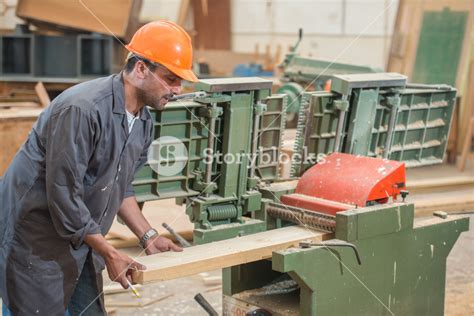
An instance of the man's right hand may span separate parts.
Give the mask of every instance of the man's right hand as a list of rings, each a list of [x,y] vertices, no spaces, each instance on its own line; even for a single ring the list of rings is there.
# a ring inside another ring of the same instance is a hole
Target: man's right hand
[[[133,270],[145,270],[146,267],[138,263],[123,253],[120,252],[108,243],[104,237],[100,234],[90,234],[85,237],[84,241],[104,258],[109,276],[112,281],[119,282],[125,290],[129,287],[126,278],[131,282],[132,281],[131,276]]]
[[[117,250],[111,252],[104,258],[106,265],[108,274],[111,280],[120,283],[125,290],[129,287],[126,278],[132,283],[131,275],[134,270],[144,270],[147,268],[145,266],[135,261],[131,258],[125,254]]]

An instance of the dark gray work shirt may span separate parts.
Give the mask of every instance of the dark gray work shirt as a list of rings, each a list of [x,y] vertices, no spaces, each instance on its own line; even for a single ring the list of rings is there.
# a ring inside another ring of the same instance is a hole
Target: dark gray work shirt
[[[29,315],[63,315],[73,292],[87,256],[91,256],[96,273],[98,286],[102,287],[100,274],[104,267],[104,261],[83,242],[86,234],[107,233],[124,198],[135,194],[131,185],[135,172],[146,162],[148,148],[152,140],[153,122],[148,109],[142,109],[140,116],[129,133],[124,100],[123,77],[119,74],[78,84],[60,94],[40,116],[23,145],[0,181],[0,292],[3,300],[14,314]]]

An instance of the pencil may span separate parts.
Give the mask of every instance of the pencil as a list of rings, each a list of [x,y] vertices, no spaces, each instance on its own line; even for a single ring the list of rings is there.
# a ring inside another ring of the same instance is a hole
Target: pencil
[[[127,277],[126,280],[129,286],[133,293],[136,297],[140,297],[140,293],[138,291],[131,283],[128,279]]]

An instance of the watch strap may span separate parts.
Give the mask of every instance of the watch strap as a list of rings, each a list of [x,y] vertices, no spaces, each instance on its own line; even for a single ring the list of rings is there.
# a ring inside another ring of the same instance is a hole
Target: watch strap
[[[139,242],[140,248],[141,246],[144,250],[145,249],[145,245],[146,241],[147,241],[153,237],[157,235],[159,235],[156,229],[152,228],[151,228],[140,238]]]

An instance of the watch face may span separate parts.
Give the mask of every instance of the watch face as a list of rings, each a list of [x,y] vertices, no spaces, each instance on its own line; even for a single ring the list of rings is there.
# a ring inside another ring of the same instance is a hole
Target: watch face
[[[145,242],[151,238],[152,237],[158,234],[158,232],[154,229],[149,229],[151,230],[147,231],[141,239],[140,241],[140,245],[141,245],[143,249],[145,245]]]

